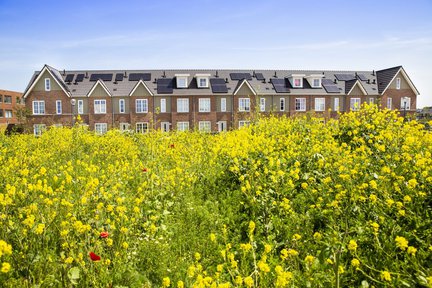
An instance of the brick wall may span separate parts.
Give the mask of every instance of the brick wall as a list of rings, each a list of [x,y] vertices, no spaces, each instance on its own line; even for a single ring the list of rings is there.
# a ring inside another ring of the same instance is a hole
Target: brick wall
[[[13,91],[4,90],[0,90],[0,99],[1,97],[0,106],[0,125],[4,126],[8,124],[17,124],[18,122],[17,115],[17,111],[25,107],[19,103],[22,96],[22,93]],[[5,99],[10,97],[11,103],[5,103]],[[7,117],[9,113],[13,113],[11,118]]]

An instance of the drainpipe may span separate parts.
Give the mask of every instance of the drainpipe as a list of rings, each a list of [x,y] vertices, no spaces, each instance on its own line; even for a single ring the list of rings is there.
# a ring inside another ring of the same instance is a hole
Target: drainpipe
[[[113,96],[111,96],[111,100],[112,112],[112,128],[114,128],[114,105]]]

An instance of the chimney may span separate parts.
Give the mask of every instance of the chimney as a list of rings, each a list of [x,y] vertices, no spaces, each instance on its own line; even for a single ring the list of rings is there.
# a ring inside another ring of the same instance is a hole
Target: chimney
[[[338,83],[337,79],[334,79],[334,84],[337,84]]]
[[[165,78],[166,78],[166,74],[164,70],[163,73],[162,77]]]
[[[368,79],[367,82],[367,84],[370,84],[370,79]]]
[[[89,78],[88,73],[87,71],[85,74],[85,78]]]
[[[129,77],[127,75],[127,73],[128,72],[124,71],[124,78],[125,78]]]
[[[376,80],[374,79],[373,78],[373,83],[371,84],[376,84]]]
[[[277,78],[277,71],[274,71],[274,78]]]
[[[372,75],[375,76],[375,70],[373,70]]]
[[[225,78],[225,83],[229,83],[228,80],[228,78]]]
[[[262,82],[262,83],[266,83],[266,79],[264,78]]]
[[[218,75],[218,71],[216,71],[215,76],[216,78],[220,77]]]
[[[256,74],[254,70],[253,73],[252,77],[256,78]]]
[[[63,71],[63,76],[66,75],[65,68]]]
[[[154,78],[154,82],[152,83],[157,83],[157,78]]]

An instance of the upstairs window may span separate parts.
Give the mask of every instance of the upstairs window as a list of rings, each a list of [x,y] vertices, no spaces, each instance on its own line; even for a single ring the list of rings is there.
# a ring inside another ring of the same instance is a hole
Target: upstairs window
[[[180,113],[188,113],[189,111],[189,99],[185,98],[179,98],[181,99],[177,99],[177,112]]]
[[[166,113],[166,100],[167,99],[163,98],[161,99],[160,100],[160,112],[162,113]]]
[[[148,100],[146,99],[136,99],[136,113],[148,113]]]
[[[119,113],[125,113],[125,107],[126,109],[125,103],[125,99],[119,99]]]
[[[106,112],[106,100],[94,100],[94,113],[97,114],[105,114]]]
[[[50,91],[51,89],[51,87],[50,78],[45,78],[44,82],[45,84],[45,91]]]
[[[200,98],[199,101],[199,112],[210,112],[210,98]]]
[[[62,101],[60,100],[56,100],[56,114],[62,114]]]
[[[45,101],[41,100],[43,101],[33,101],[32,105],[33,107],[33,115],[41,115],[45,114]]]
[[[396,89],[398,89],[398,91],[401,87],[401,79],[400,78],[396,78]]]
[[[201,88],[207,88],[208,86],[208,82],[207,78],[198,78],[198,87]]]
[[[265,98],[260,98],[260,112],[265,112],[265,105],[266,107],[265,102]]]
[[[82,100],[78,100],[78,104],[77,108],[78,114],[83,114],[84,112],[84,101]]]
[[[11,104],[12,102],[12,97],[7,95],[5,95],[4,98],[4,103]]]
[[[315,88],[317,88],[321,87],[321,79],[317,78],[314,78],[312,82],[313,85],[311,85]]]
[[[175,74],[176,80],[177,88],[188,88],[188,77],[191,75],[189,74]]]
[[[250,110],[250,99],[248,98],[239,98],[239,111],[242,112],[249,112]]]
[[[226,98],[221,98],[221,112],[226,112],[227,110],[227,105]]]
[[[0,95],[0,103],[4,102],[3,101],[3,95]]]
[[[5,118],[12,118],[13,117],[13,113],[12,110],[5,110]]]
[[[303,79],[301,78],[296,78],[298,77],[294,78],[293,79],[293,87],[296,88],[302,88],[303,84]]]

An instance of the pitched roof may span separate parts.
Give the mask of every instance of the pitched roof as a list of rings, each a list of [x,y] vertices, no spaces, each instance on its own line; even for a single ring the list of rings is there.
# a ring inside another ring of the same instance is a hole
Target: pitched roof
[[[363,86],[359,80],[358,79],[355,79],[351,80],[345,81],[345,94],[348,95],[349,95],[354,88],[355,86],[359,86],[360,90],[366,95],[368,94],[363,87]]]
[[[396,75],[402,67],[403,66],[397,66],[390,68],[386,69],[377,71],[376,74],[377,74],[378,88],[379,93],[382,94],[384,91],[392,81]]]

